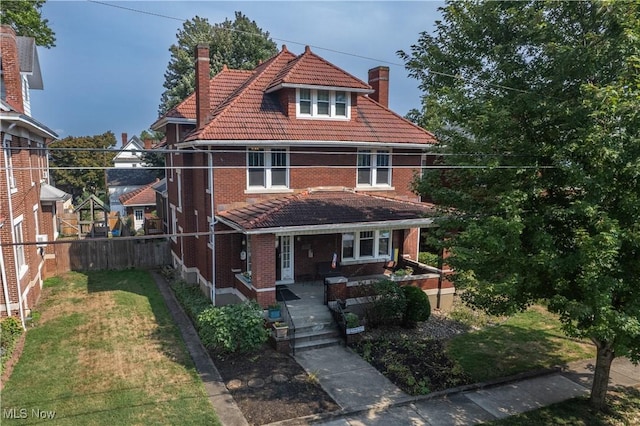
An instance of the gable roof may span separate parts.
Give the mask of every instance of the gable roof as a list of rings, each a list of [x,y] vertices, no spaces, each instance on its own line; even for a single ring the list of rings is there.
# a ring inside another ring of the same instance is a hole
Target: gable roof
[[[30,89],[44,89],[39,59],[34,37],[30,37],[16,36],[16,42],[19,59],[20,73],[26,73]]]
[[[142,151],[144,147],[143,143],[137,136],[133,136],[116,154],[113,159],[114,162],[140,162],[142,157]]]
[[[158,178],[155,181],[143,187],[138,188],[132,191],[126,193],[120,196],[119,199],[122,205],[129,206],[141,206],[156,205],[156,192],[153,186],[159,182]]]
[[[427,145],[436,143],[435,137],[429,132],[419,127],[363,94],[371,91],[371,87],[315,54],[308,48],[298,57],[284,47],[279,53],[250,72],[224,69],[210,80],[211,107],[207,122],[202,128],[194,131],[185,138],[186,142],[205,144],[215,141],[235,141],[245,144],[257,141],[290,143],[303,142],[354,142],[358,143]],[[350,120],[326,120],[300,119],[286,114],[278,93],[280,89],[288,87],[315,87],[335,88],[358,93],[357,100],[357,111]],[[160,127],[174,119],[195,124],[195,94],[192,95],[156,122],[151,128]]]
[[[309,46],[306,46],[304,53],[292,60],[282,68],[271,83],[266,87],[266,93],[285,87],[295,87],[316,86],[338,88],[343,88],[365,93],[369,93],[373,92],[372,88],[367,84],[334,65],[312,52]]]
[[[344,190],[342,191],[307,191],[291,196],[267,200],[236,209],[219,212],[217,216],[223,223],[247,233],[282,232],[295,232],[296,228],[307,233],[311,230],[333,232],[340,228],[347,229],[373,227],[381,229],[404,228],[408,226],[428,226],[432,224],[432,218],[436,212],[435,206],[431,204],[407,201]]]

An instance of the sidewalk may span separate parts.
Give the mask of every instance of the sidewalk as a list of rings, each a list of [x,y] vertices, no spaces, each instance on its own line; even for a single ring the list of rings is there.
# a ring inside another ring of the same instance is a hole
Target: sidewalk
[[[356,354],[344,347],[332,347],[304,352],[296,356],[296,360],[308,371],[316,374],[322,387],[332,396],[342,409],[341,413],[328,416],[311,416],[277,423],[283,425],[296,425],[311,424],[331,426],[420,425],[445,426],[474,424],[500,419],[589,393],[596,360],[585,360],[572,363],[562,370],[494,385],[483,384],[423,397],[412,397],[405,394]],[[635,366],[625,358],[614,359],[610,376],[611,385],[640,387],[640,366]]]
[[[281,421],[271,425],[380,426],[424,425],[438,426],[469,425],[499,419],[589,393],[596,360],[586,360],[572,363],[564,369],[536,376],[507,381],[500,384],[479,384],[429,395],[416,397],[405,394],[362,358],[346,347],[334,346],[299,353],[295,358],[306,371],[317,376],[319,383],[341,408],[340,412]],[[166,281],[156,273],[151,272],[170,312],[179,328],[212,404],[222,424],[226,426],[248,426],[247,421],[226,388],[215,366],[202,345],[194,328],[170,290]],[[613,363],[610,375],[610,385],[640,387],[640,365],[635,366],[626,358],[616,358]]]

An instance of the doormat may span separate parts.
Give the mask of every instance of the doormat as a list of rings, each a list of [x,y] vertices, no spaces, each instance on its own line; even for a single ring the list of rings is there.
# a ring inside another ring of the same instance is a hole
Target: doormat
[[[278,286],[276,292],[276,300],[279,301],[285,301],[298,300],[301,298],[297,296],[288,288],[283,286]]]

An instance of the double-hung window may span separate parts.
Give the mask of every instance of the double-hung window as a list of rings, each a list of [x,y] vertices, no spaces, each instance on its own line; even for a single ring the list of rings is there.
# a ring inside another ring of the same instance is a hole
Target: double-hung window
[[[24,247],[23,242],[24,244],[23,227],[22,229],[23,216],[19,216],[14,222],[13,229],[14,235],[16,267],[17,266],[19,277],[22,277],[28,268],[27,266]]]
[[[350,117],[350,97],[346,91],[340,91],[316,89],[306,89],[302,88],[297,90],[297,116],[304,118],[324,118],[347,119]]]
[[[388,258],[391,252],[391,232],[388,230],[370,230],[347,233],[342,234],[342,260],[348,260]]]
[[[261,148],[249,148],[247,155],[247,180],[249,189],[289,188],[289,161],[287,149],[277,148],[267,149]]]
[[[17,187],[16,180],[14,175],[14,171],[12,159],[11,138],[7,136],[3,141],[3,145],[5,158],[5,162],[7,171],[10,190],[13,192],[17,191]]]
[[[357,186],[391,186],[391,155],[389,150],[359,150],[357,157]]]

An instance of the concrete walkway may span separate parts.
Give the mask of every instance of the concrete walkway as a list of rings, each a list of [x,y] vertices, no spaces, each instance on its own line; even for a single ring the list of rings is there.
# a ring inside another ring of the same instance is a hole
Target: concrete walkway
[[[295,358],[306,371],[315,375],[323,388],[341,408],[340,412],[287,420],[275,423],[279,425],[303,425],[350,426],[423,425],[439,426],[468,425],[499,419],[589,393],[595,364],[595,359],[572,363],[561,371],[495,384],[480,384],[420,397],[413,397],[405,394],[369,364],[347,347],[334,346],[301,352]],[[179,328],[212,404],[222,424],[226,426],[248,426],[247,421],[226,388],[219,373],[202,345],[192,324],[176,300],[167,283],[159,274],[151,272],[170,312]],[[623,358],[617,358],[613,363],[610,376],[611,387],[619,385],[640,388],[640,367]]]
[[[310,424],[332,426],[420,425],[445,426],[474,424],[500,419],[580,396],[589,394],[596,360],[587,360],[572,363],[562,370],[526,376],[499,384],[480,384],[420,397],[407,396],[371,366],[346,347],[331,347],[301,353],[295,358],[308,372],[316,374],[321,385],[342,408],[342,412],[326,416],[311,416],[282,422],[278,424],[295,425]],[[609,380],[612,386],[628,386],[640,388],[640,365],[635,366],[625,358],[614,359]]]

